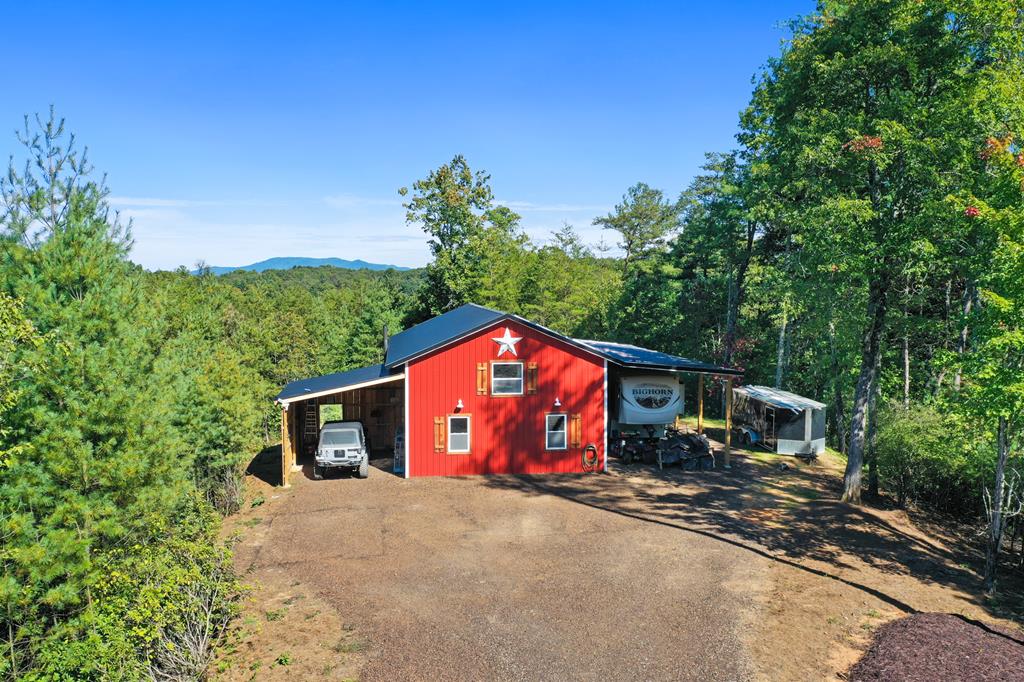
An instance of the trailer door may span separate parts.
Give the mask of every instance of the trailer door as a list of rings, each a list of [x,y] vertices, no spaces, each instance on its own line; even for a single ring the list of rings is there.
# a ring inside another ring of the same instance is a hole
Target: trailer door
[[[771,450],[775,451],[777,446],[776,429],[776,415],[775,408],[770,406],[765,406],[765,427],[763,436],[764,440],[764,445]]]

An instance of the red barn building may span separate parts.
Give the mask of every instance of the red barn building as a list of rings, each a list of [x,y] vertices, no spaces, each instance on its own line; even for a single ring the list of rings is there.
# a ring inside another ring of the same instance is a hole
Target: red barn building
[[[341,404],[344,419],[362,420],[374,450],[389,449],[398,441],[404,444],[404,460],[397,463],[406,477],[417,476],[565,472],[583,472],[606,467],[608,431],[615,414],[619,378],[632,374],[671,376],[680,371],[736,376],[740,372],[629,345],[572,339],[520,317],[474,305],[466,305],[415,326],[389,339],[383,364],[289,383],[275,399],[282,407],[283,483],[299,455],[308,455],[316,447],[320,405]]]

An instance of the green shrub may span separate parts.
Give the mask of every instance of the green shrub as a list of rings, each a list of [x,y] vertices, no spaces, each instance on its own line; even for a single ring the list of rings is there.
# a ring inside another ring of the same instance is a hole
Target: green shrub
[[[876,451],[881,485],[895,495],[901,507],[911,500],[951,513],[974,513],[980,505],[980,491],[990,456],[972,449],[972,426],[930,405],[913,404],[909,409],[894,403],[882,407],[879,412]]]
[[[37,656],[35,670],[25,679],[72,680],[199,679],[203,677],[219,639],[237,612],[242,589],[232,570],[229,551],[216,541],[220,518],[198,492],[189,495],[171,518],[160,524],[151,542],[109,552],[97,559],[98,577],[91,589],[91,598],[83,613],[51,633]]]

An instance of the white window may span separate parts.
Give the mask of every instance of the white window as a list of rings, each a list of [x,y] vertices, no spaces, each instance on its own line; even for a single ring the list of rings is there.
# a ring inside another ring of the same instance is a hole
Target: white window
[[[470,453],[470,446],[471,428],[469,415],[448,415],[448,436],[447,451],[450,453]]]
[[[494,362],[491,366],[491,395],[523,395],[523,362]]]
[[[562,450],[567,449],[567,414],[548,414],[546,418],[545,448],[549,450]]]

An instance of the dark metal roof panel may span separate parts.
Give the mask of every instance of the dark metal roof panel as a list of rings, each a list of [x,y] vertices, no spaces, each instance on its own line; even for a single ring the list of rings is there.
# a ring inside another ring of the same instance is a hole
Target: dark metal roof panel
[[[742,376],[742,370],[723,367],[629,344],[576,339],[575,342],[593,350],[611,361],[624,366],[638,368],[667,369],[714,374],[720,374]]]
[[[736,392],[754,399],[774,406],[801,412],[805,409],[823,409],[827,406],[823,403],[783,390],[764,386],[751,385],[737,388]]]
[[[390,368],[451,341],[509,316],[505,313],[473,304],[467,304],[414,326],[390,338],[385,363]]]
[[[289,400],[306,395],[317,394],[327,391],[341,390],[347,387],[386,377],[390,374],[383,365],[378,364],[342,372],[294,381],[287,384],[277,396],[275,400]]]

